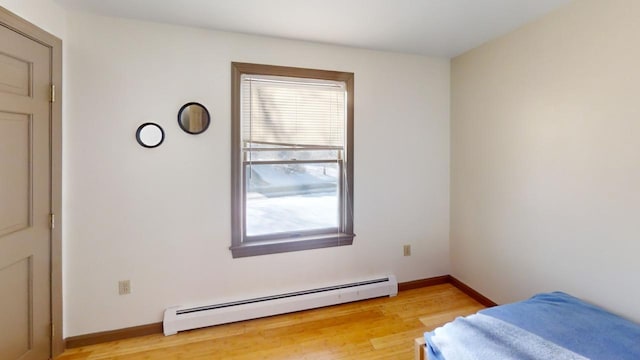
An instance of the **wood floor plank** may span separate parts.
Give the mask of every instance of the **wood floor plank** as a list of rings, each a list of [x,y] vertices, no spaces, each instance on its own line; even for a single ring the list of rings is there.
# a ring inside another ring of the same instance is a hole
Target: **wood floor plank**
[[[236,360],[271,359],[286,360],[290,359],[335,360],[413,359],[413,339],[457,317],[471,314],[484,307],[448,283],[424,288],[404,291],[392,298],[382,298],[265,318],[183,332],[168,337],[158,334],[71,349],[64,352],[57,360],[89,360],[112,359],[130,360],[145,359],[215,359]]]

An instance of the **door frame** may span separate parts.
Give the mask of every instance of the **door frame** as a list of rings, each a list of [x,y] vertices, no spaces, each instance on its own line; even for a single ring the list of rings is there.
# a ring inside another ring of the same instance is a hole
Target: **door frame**
[[[51,284],[51,359],[61,354],[65,349],[62,328],[63,317],[62,296],[62,210],[61,206],[62,182],[62,40],[36,26],[15,14],[0,6],[0,25],[12,30],[51,49],[51,84],[55,86],[54,100],[51,104],[50,133],[51,157],[50,155],[51,188],[50,211],[55,217],[55,225],[51,230],[50,246]]]

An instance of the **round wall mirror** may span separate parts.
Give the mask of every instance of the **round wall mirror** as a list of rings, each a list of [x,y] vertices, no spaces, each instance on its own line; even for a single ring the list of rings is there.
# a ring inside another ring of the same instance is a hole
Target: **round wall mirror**
[[[139,144],[144,147],[149,148],[154,148],[159,146],[163,142],[164,138],[164,131],[161,126],[155,123],[149,123],[145,123],[139,126],[136,132],[136,138]]]
[[[210,124],[210,115],[207,109],[202,104],[194,102],[190,102],[181,107],[178,113],[178,122],[181,129],[190,134],[200,134],[207,130]]]

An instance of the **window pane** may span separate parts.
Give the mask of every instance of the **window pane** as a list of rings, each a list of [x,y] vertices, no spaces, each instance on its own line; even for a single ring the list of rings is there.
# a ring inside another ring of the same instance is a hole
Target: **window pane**
[[[246,182],[246,236],[257,236],[278,233],[304,232],[325,229],[337,229],[339,222],[339,198],[338,193],[339,165],[335,162],[308,164],[304,163],[269,165],[257,165],[253,164],[245,166]]]
[[[232,67],[232,135],[232,244],[230,248],[234,258],[336,246],[351,245],[353,240],[353,145],[354,73],[233,62]]]

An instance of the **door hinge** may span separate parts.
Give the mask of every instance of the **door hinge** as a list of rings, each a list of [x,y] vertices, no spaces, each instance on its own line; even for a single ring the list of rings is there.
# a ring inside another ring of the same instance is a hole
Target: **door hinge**
[[[51,103],[55,103],[56,97],[55,86],[56,85],[52,84],[50,86],[50,101]]]
[[[55,214],[51,213],[53,214],[50,214],[50,227],[51,229],[55,229]]]

